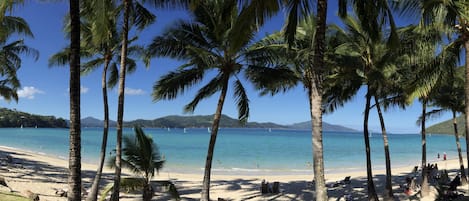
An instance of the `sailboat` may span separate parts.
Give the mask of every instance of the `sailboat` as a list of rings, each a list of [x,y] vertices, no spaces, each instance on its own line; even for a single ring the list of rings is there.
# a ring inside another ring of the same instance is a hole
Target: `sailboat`
[[[272,129],[270,128],[267,130],[270,132],[272,132]]]
[[[209,133],[211,133],[211,131],[210,127],[207,127],[208,134]]]
[[[168,126],[167,131],[170,132],[170,127],[169,128]]]
[[[187,131],[185,127],[183,130],[184,133],[187,133]]]

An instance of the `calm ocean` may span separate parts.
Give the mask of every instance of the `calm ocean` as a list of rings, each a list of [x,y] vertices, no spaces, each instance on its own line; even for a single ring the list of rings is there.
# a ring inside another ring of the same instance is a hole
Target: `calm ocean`
[[[237,174],[241,172],[248,174],[258,174],[263,172],[270,174],[280,173],[285,174],[308,174],[312,172],[311,131],[304,130],[234,129],[223,128],[219,130],[213,163],[213,172],[225,174]],[[186,172],[201,172],[204,166],[209,138],[207,129],[148,129],[144,132],[153,136],[154,141],[158,144],[160,151],[166,159],[165,169],[169,171]],[[0,133],[0,145],[12,147],[59,157],[64,159],[68,157],[68,129],[14,128],[1,128]],[[325,169],[327,173],[360,170],[365,168],[364,142],[362,133],[350,133],[324,132]],[[421,137],[417,134],[389,134],[392,163],[393,167],[402,166],[418,165],[421,158]],[[82,145],[83,161],[89,163],[97,163],[102,136],[102,128],[83,128],[82,133]],[[456,158],[457,154],[454,136],[438,135],[428,135],[427,140],[427,160],[436,160],[436,154],[446,152],[449,158]],[[373,168],[378,169],[384,169],[384,159],[382,137],[379,133],[374,133],[371,137]],[[115,148],[115,129],[111,129],[108,144],[108,153]],[[132,129],[124,129],[124,135],[133,135]],[[465,154],[465,140],[461,137],[461,143]]]

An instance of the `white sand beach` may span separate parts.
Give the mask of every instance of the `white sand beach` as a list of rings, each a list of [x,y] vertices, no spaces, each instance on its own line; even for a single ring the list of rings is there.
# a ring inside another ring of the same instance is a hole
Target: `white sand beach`
[[[67,189],[67,174],[68,161],[44,155],[7,147],[0,147],[0,159],[8,155],[13,158],[9,163],[2,161],[0,168],[0,176],[5,178],[6,182],[14,192],[24,194],[27,190],[39,195],[41,201],[47,200],[52,201],[66,200],[67,198],[56,196],[56,189]],[[260,176],[250,175],[212,175],[211,199],[222,198],[226,200],[313,200],[314,191],[311,183],[313,175],[282,175],[277,173],[273,175],[264,175]],[[366,200],[366,170],[357,172],[345,172],[325,175],[328,186],[338,181],[343,180],[345,176],[351,176],[351,184],[328,188],[329,200],[346,200],[342,197],[347,194],[352,196],[353,200]],[[158,180],[171,180],[176,185],[182,200],[199,200],[203,175],[163,171],[153,179]],[[393,181],[394,191],[397,200],[409,200],[399,185],[405,183],[405,178],[411,174],[412,167],[393,168]],[[89,164],[82,164],[83,185],[85,189],[89,188],[97,165]],[[280,185],[280,193],[262,195],[260,190],[262,179],[271,182],[279,181]],[[459,165],[456,159],[437,162],[440,170],[446,168],[450,173],[450,178],[453,178],[457,171]],[[384,188],[385,170],[374,170],[374,180],[380,197]],[[122,200],[140,200],[140,194],[122,194]],[[105,169],[104,183],[112,182],[113,170]],[[171,197],[163,192],[158,192],[153,200],[167,200]],[[434,200],[436,190],[432,189],[431,195],[420,200]],[[467,193],[468,186],[461,186],[457,189],[462,193]],[[0,186],[0,191],[8,191],[8,188]]]

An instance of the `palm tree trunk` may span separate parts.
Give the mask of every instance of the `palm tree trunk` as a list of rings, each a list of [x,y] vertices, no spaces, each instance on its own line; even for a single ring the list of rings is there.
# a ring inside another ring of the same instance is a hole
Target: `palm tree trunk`
[[[152,184],[146,183],[144,187],[143,186],[142,200],[145,201],[151,201],[152,198],[154,193],[153,189],[151,185]]]
[[[460,165],[461,179],[462,185],[466,185],[468,181],[467,182],[467,178],[465,172],[464,164],[462,155],[460,142],[459,139],[459,135],[457,126],[456,111],[452,111],[453,115],[453,125],[456,142],[458,153],[459,161]]]
[[[312,140],[313,162],[313,166],[316,196],[316,200],[327,200],[327,191],[325,183],[324,172],[323,146],[322,125],[322,98],[320,90],[315,84],[309,88],[310,107],[310,111],[312,127]]]
[[[322,75],[324,67],[325,38],[327,17],[327,0],[317,0],[317,19],[314,53],[313,63],[311,68],[316,67],[315,71],[311,70],[312,75],[311,78],[311,86],[309,90],[311,119],[312,123],[312,138],[313,160],[316,200],[328,200],[327,191],[325,184],[324,171],[323,143],[322,136]]]
[[[466,81],[465,86],[465,115],[464,113],[465,118],[465,122],[466,150],[466,158],[468,166],[469,166],[469,116],[468,118],[469,110],[469,82]],[[466,40],[464,44],[465,48],[465,80],[469,80],[469,40]]]
[[[89,194],[86,200],[89,201],[96,201],[98,193],[100,180],[102,175],[102,172],[105,160],[108,134],[109,126],[109,111],[107,91],[107,71],[110,61],[110,59],[107,55],[105,58],[104,67],[102,75],[102,90],[104,109],[104,120],[103,135],[101,148],[100,153],[100,159],[97,171]]]
[[[80,15],[79,0],[70,0],[70,18],[71,30],[70,34],[71,42],[70,46],[71,50],[70,61],[70,113],[70,133],[69,166],[68,184],[69,186],[68,201],[81,201],[81,133],[80,110]]]
[[[212,125],[211,133],[208,150],[207,153],[206,161],[204,173],[203,184],[201,194],[201,201],[210,201],[210,182],[212,162],[218,130],[223,107],[227,92],[228,84],[228,77],[226,77],[225,79],[224,77],[223,85],[218,102],[217,107]]]
[[[124,114],[124,95],[125,85],[126,67],[127,49],[128,43],[129,21],[129,16],[131,0],[124,0],[124,20],[122,34],[122,39],[121,60],[119,74],[118,104],[117,125],[117,134],[116,153],[115,174],[113,192],[111,196],[111,201],[118,201],[119,199],[120,182],[121,174],[121,165],[122,143],[123,116]]]
[[[425,120],[426,120],[425,116],[426,112],[427,100],[428,99],[424,98],[422,106],[422,116],[421,131],[422,151],[422,162],[421,166],[422,170],[421,191],[421,196],[423,197],[428,195],[429,193],[428,175],[426,161],[426,135]]]
[[[386,170],[386,177],[384,199],[389,201],[394,200],[394,197],[392,189],[392,180],[391,165],[391,161],[390,156],[388,139],[387,132],[385,126],[384,119],[379,102],[376,96],[375,97],[375,101],[378,114],[382,131],[383,140],[385,156]]]
[[[371,161],[371,154],[369,138],[368,123],[370,108],[371,96],[369,92],[369,88],[368,86],[368,91],[366,95],[366,102],[364,118],[364,136],[365,144],[366,156],[367,176],[367,178],[368,200],[373,201],[378,201],[378,199],[373,180],[372,168]]]

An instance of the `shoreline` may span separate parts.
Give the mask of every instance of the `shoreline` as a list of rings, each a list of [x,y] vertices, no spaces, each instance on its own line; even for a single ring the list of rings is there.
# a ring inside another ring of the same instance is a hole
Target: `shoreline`
[[[311,183],[314,174],[291,174],[275,173],[259,174],[255,172],[251,174],[243,174],[239,172],[235,174],[220,174],[213,170],[211,180],[211,198],[221,197],[225,199],[242,200],[254,196],[251,200],[290,200],[294,198],[302,200],[311,200],[314,193]],[[12,147],[0,146],[0,156],[6,154],[11,155],[20,167],[9,167],[8,171],[0,168],[0,175],[6,178],[8,184],[16,191],[21,193],[27,190],[40,194],[46,200],[67,200],[56,196],[54,189],[67,189],[67,174],[68,160],[42,154],[27,151]],[[203,174],[191,172],[187,173],[174,172],[163,168],[152,180],[169,180],[175,184],[183,199],[196,199],[200,197],[201,182],[203,178]],[[351,176],[352,182],[350,186],[344,187],[328,188],[329,200],[338,200],[346,194],[351,194],[355,197],[366,196],[366,187],[362,184],[366,183],[366,171],[353,171],[355,172],[327,173],[325,175],[327,186],[343,179],[347,176]],[[411,175],[412,166],[392,168],[395,195],[403,200],[407,197],[399,187],[405,181],[405,177]],[[281,194],[272,195],[261,195],[259,190],[262,179],[269,182],[280,181]],[[82,163],[82,176],[85,189],[89,188],[97,165]],[[459,162],[455,159],[436,162],[441,170],[446,168],[453,172],[449,175],[454,175],[459,167]],[[381,197],[383,190],[385,170],[372,170],[376,181],[378,193]],[[113,171],[105,167],[103,179],[106,183],[112,182]],[[156,193],[163,200],[167,199],[164,193]],[[140,194],[133,194],[125,197],[139,198]],[[429,197],[434,198],[435,189]],[[132,175],[128,172],[124,171],[123,175]],[[461,186],[460,189],[468,189]]]

